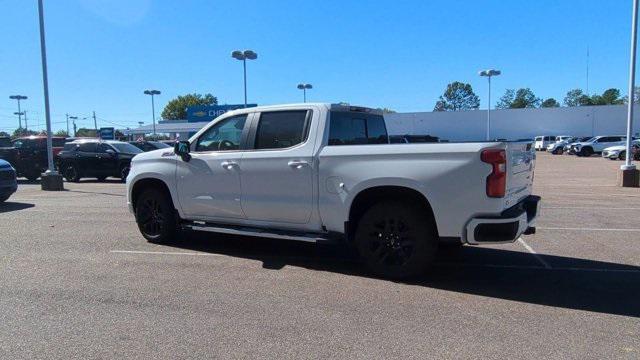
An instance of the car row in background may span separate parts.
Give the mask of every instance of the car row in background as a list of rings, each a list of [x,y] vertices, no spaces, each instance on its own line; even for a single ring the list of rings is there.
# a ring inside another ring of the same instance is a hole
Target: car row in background
[[[134,155],[146,151],[170,148],[171,146],[165,142],[159,141],[145,141],[125,142],[92,138],[74,138],[52,137],[54,161],[57,169],[70,181],[78,181],[84,177],[91,177],[100,180],[110,177],[126,178],[128,172],[130,160]],[[18,177],[24,177],[31,181],[37,180],[43,172],[47,170],[48,162],[47,157],[46,136],[28,136],[12,140],[7,137],[0,137],[0,159],[9,163],[15,171]]]
[[[624,160],[626,157],[626,136],[620,135],[608,135],[604,136],[573,137],[563,136],[554,137],[557,141],[547,144],[545,150],[554,155],[566,154],[582,157],[589,157],[595,154],[600,154],[604,157],[614,160]],[[633,138],[632,145],[632,149],[634,153],[634,158],[640,157],[640,140]],[[535,138],[536,150],[540,150],[541,144],[547,140],[551,136],[540,136]]]

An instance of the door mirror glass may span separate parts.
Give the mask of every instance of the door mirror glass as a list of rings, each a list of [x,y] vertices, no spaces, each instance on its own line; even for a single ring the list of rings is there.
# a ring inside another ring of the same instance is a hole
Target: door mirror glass
[[[113,156],[114,155],[117,153],[112,149],[107,149],[105,152]]]
[[[183,161],[184,161],[188,162],[191,158],[190,153],[190,145],[189,141],[177,141],[174,146],[174,150],[175,154],[181,157]]]

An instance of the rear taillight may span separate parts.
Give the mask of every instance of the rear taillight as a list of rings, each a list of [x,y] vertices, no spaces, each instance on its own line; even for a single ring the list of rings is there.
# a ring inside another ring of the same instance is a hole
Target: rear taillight
[[[486,188],[486,194],[490,197],[500,198],[505,196],[506,186],[506,152],[502,149],[488,149],[481,152],[481,160],[486,163],[492,165],[492,173],[487,177]]]

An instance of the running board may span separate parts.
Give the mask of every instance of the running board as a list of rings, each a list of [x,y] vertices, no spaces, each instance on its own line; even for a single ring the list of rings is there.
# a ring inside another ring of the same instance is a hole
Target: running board
[[[298,241],[314,243],[336,241],[335,237],[329,236],[329,233],[310,233],[291,231],[241,226],[230,225],[212,224],[201,222],[192,222],[188,223],[182,224],[182,228],[186,230],[210,232],[235,235],[260,237]]]

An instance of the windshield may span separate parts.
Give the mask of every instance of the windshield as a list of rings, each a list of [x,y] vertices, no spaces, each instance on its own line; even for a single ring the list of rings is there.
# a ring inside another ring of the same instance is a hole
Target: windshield
[[[149,143],[153,144],[157,149],[167,148],[170,148],[171,146],[167,144],[160,142],[153,141]]]
[[[128,143],[110,143],[111,146],[115,148],[118,152],[122,153],[133,154],[138,154],[143,152],[142,150]]]

